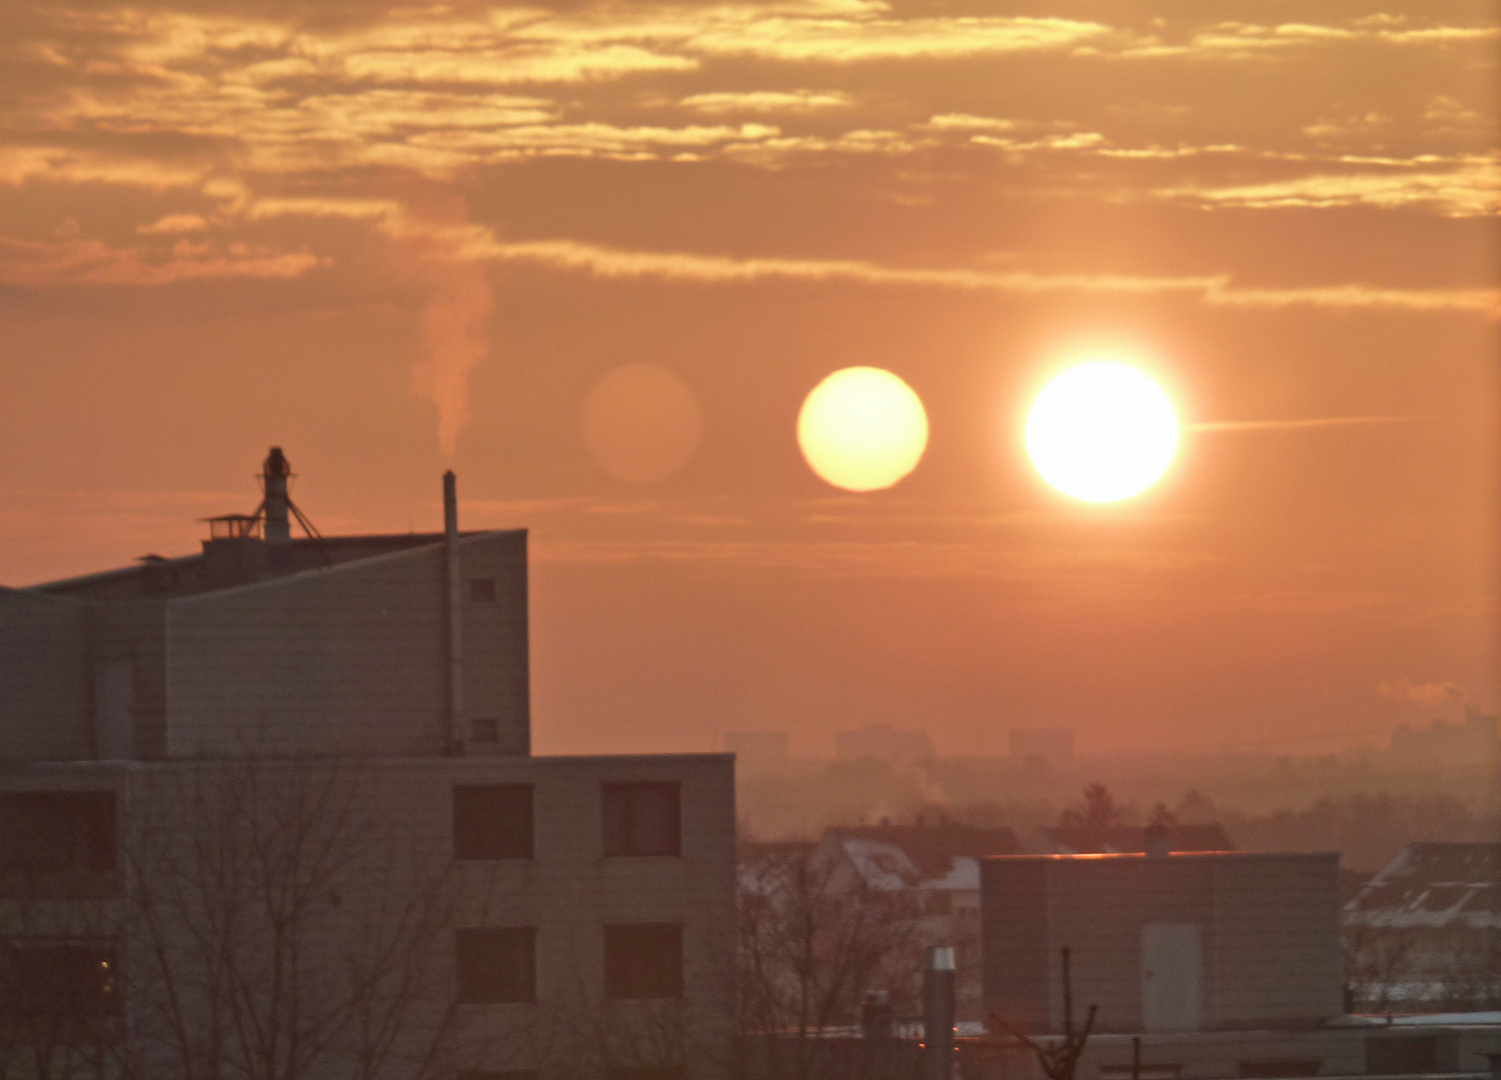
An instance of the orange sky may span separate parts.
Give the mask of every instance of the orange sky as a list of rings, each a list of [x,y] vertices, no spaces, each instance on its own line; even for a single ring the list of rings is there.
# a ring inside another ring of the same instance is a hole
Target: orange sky
[[[800,752],[827,752],[832,730],[868,721],[925,727],[943,752],[1001,752],[1010,726],[1073,725],[1084,748],[1255,744],[1297,749],[1434,715],[1466,699],[1495,709],[1497,211],[1501,206],[1495,7],[1465,2],[984,3],[853,0],[528,6],[198,2],[131,5],[16,2],[0,5],[0,582],[18,585],[196,547],[200,515],[254,508],[253,469],[275,441],[301,474],[294,496],[324,532],[435,529],[442,468],[459,471],[465,525],[532,527],[536,743],[541,751],[709,748],[725,729],[787,727]],[[1046,490],[1021,455],[1027,399],[1061,362],[1100,350],[1128,350],[1169,388],[1191,430],[1164,482],[1127,504],[1085,508]],[[859,363],[892,369],[922,396],[933,432],[926,458],[888,492],[846,496],[818,482],[799,458],[793,428],[802,397],[831,370]],[[592,389],[627,363],[671,372],[667,397],[630,399],[688,462],[667,478],[632,483],[579,428]]]

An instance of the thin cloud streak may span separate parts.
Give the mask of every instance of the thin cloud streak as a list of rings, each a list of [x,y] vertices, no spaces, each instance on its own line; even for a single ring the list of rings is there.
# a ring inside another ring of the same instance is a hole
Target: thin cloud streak
[[[1284,420],[1232,421],[1211,421],[1185,425],[1183,430],[1193,433],[1247,432],[1327,428],[1358,426],[1419,423],[1427,422],[1429,418],[1419,417],[1367,416],[1363,417],[1331,417]]]
[[[499,242],[488,236],[475,238],[465,249],[470,257],[530,263],[561,271],[580,271],[606,279],[656,279],[675,282],[746,283],[774,280],[829,282],[843,281],[884,286],[908,286],[1035,295],[1068,292],[1138,295],[1184,294],[1216,306],[1259,308],[1311,307],[1357,309],[1382,308],[1409,311],[1452,311],[1501,318],[1501,289],[1392,289],[1355,284],[1277,289],[1234,287],[1228,275],[1171,277],[1122,274],[1045,274],[1032,272],[936,268],[896,268],[860,260],[826,260],[771,258],[742,259],[689,253],[628,251],[572,241]]]

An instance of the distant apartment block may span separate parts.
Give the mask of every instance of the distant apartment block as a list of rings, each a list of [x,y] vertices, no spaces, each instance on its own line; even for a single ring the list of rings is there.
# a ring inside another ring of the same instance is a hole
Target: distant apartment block
[[[1012,729],[1009,733],[1009,745],[1011,756],[1021,758],[1040,758],[1049,762],[1059,762],[1071,759],[1075,752],[1074,731],[1066,728],[1030,728],[1026,729]]]
[[[1405,724],[1398,727],[1390,738],[1390,750],[1418,764],[1475,763],[1501,764],[1501,736],[1498,732],[1498,717],[1484,713],[1473,705],[1467,705],[1462,722],[1435,720],[1426,728],[1412,728]]]
[[[925,733],[918,731],[894,729],[884,724],[869,724],[857,729],[837,732],[835,736],[836,757],[841,760],[874,760],[901,766],[909,766],[919,761],[930,760],[935,756],[933,745]]]
[[[144,558],[117,570],[0,593],[0,909],[0,1027],[88,1034],[70,1053],[112,1054],[151,1075],[181,1075],[186,1046],[225,1014],[210,992],[193,993],[169,1024],[160,1003],[226,965],[205,954],[200,923],[224,903],[243,919],[255,882],[310,883],[279,930],[266,917],[237,924],[235,962],[253,967],[252,997],[280,976],[315,987],[278,1019],[288,1031],[356,982],[361,988],[335,1020],[318,1016],[323,1059],[308,1075],[345,1075],[385,1031],[377,1077],[681,1077],[717,1076],[728,1054],[735,875],[734,759],[729,754],[531,757],[525,531],[460,532],[451,478],[443,532],[323,538],[287,498],[288,462],[274,449],[263,470],[264,502],[254,513],[213,519],[200,555]],[[289,926],[305,930],[304,946],[286,953]],[[177,956],[180,969],[164,970],[159,955]]]
[[[789,760],[789,736],[786,730],[750,730],[725,733],[724,746],[725,751],[735,754],[740,764],[754,766],[783,764]]]

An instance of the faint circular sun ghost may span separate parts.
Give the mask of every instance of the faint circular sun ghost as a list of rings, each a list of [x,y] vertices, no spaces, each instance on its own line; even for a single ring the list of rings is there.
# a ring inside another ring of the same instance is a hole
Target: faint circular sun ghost
[[[914,469],[924,453],[928,438],[928,421],[920,398],[901,378],[886,370],[870,367],[851,367],[834,372],[822,381],[808,394],[797,420],[797,441],[810,468],[827,483],[851,491],[863,492],[891,487]]]
[[[1178,441],[1178,422],[1170,399],[1157,383],[1137,369],[1110,361],[1095,361],[1072,367],[1053,379],[1036,398],[1028,416],[1025,438],[1029,456],[1045,480],[1062,493],[1089,502],[1112,502],[1134,496],[1159,480],[1173,459]]]
[[[678,472],[693,457],[701,435],[701,413],[692,391],[671,372],[651,364],[630,364],[612,370],[593,386],[584,403],[580,421],[583,440],[589,455],[601,469],[620,480],[640,484],[662,481]]]

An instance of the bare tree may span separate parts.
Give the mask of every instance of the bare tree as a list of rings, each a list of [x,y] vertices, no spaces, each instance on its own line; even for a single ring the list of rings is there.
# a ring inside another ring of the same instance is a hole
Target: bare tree
[[[1413,935],[1404,929],[1347,921],[1342,929],[1341,938],[1345,961],[1345,1003],[1348,1011],[1389,1012],[1403,997],[1402,986],[1414,981],[1417,972]]]
[[[1094,1003],[1089,1006],[1083,1028],[1075,1025],[1071,976],[1071,950],[1065,947],[1060,950],[1062,972],[1064,1033],[1061,1041],[1041,1041],[1019,1030],[997,1014],[992,1014],[989,1021],[1032,1051],[1042,1072],[1051,1080],[1074,1080],[1080,1058],[1087,1044],[1099,1009]],[[1133,1076],[1139,1073],[1139,1042],[1133,1045]]]
[[[845,875],[822,848],[796,846],[768,855],[743,868],[740,894],[739,1011],[751,1072],[791,1080],[853,1075],[860,1062],[849,1051],[849,1041],[825,1038],[833,1027],[857,1023],[864,994],[875,989],[889,991],[898,1007],[911,1001],[917,970],[917,909],[909,893],[876,890],[857,875]]]
[[[120,920],[122,963],[132,1031],[131,1069],[138,1074],[196,1080],[290,1080],[326,1076],[365,1080],[394,1076],[419,1080],[451,1068],[469,1033],[457,1010],[447,944],[464,889],[443,846],[404,830],[387,808],[376,771],[334,761],[273,762],[248,756],[241,760],[148,770],[133,790],[123,849],[127,882]]]
[[[1437,960],[1436,973],[1444,1008],[1458,1010],[1490,1010],[1501,1008],[1501,930],[1469,926],[1456,926],[1433,933],[1432,951]]]

